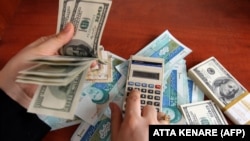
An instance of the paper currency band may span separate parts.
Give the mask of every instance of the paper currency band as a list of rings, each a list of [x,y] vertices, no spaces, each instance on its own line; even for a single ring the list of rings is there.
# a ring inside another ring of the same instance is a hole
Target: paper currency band
[[[250,125],[250,94],[249,92],[245,92],[239,96],[231,102],[225,106],[222,110],[234,123],[239,124],[245,124]],[[239,114],[237,113],[239,112],[243,112],[244,116]],[[242,111],[235,111],[240,108],[242,108]],[[232,112],[237,112],[236,114]],[[240,117],[240,121],[239,119]],[[245,113],[244,111],[245,110]]]

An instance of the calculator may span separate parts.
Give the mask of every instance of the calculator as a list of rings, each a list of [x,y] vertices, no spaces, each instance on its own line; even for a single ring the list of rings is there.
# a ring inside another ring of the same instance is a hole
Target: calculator
[[[159,113],[160,112],[162,111],[163,87],[164,63],[164,59],[162,58],[147,57],[141,56],[131,55],[129,60],[127,77],[125,90],[124,99],[122,107],[122,111],[125,112],[126,105],[126,101],[127,97],[133,89],[138,89],[141,93],[140,97],[141,109],[146,105],[153,105]]]

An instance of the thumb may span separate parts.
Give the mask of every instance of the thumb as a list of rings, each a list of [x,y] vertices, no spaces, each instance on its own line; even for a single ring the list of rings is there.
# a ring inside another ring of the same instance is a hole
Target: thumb
[[[71,40],[74,34],[74,27],[72,23],[68,23],[63,30],[54,36],[53,36],[49,38],[45,41],[39,45],[39,47],[41,50],[42,51],[40,53],[44,52],[45,55],[50,55],[51,52],[51,56],[52,55],[60,49],[60,48]]]
[[[111,134],[112,132],[111,136],[111,140],[115,140],[117,135],[118,135],[122,121],[122,114],[120,109],[117,104],[111,102],[109,105],[111,110]]]

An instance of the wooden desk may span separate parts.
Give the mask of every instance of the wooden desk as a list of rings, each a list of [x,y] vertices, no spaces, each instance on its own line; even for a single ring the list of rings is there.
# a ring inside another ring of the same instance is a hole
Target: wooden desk
[[[134,54],[150,42],[167,29],[180,41],[194,51],[186,57],[187,63],[187,68],[191,67],[211,56],[215,56],[241,83],[245,87],[250,91],[250,69],[249,65],[250,53],[250,0],[229,0],[166,0],[114,0],[111,9],[101,42],[105,49],[110,51],[126,59],[132,54]],[[7,61],[19,50],[39,37],[55,33],[56,29],[58,6],[58,0],[23,0],[0,42],[0,67],[2,68]],[[69,141],[77,126],[74,126],[51,132],[45,137],[44,141]]]

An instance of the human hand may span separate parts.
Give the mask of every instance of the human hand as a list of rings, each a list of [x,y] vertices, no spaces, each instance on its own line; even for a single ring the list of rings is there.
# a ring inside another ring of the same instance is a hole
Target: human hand
[[[149,136],[149,125],[154,124],[169,124],[169,118],[168,116],[166,120],[166,114],[159,112],[157,114],[157,110],[152,106],[149,105],[145,106],[141,111],[140,100],[140,92],[137,90],[133,90],[129,95],[127,98],[124,119],[123,119],[121,110],[118,105],[114,103],[110,103],[111,115],[111,140],[114,141],[147,141]]]
[[[15,82],[17,76],[19,71],[26,69],[32,66],[33,64],[29,61],[31,60],[39,57],[46,56],[58,55],[59,53],[59,49],[64,45],[69,42],[72,38],[74,33],[74,29],[73,24],[69,23],[65,27],[61,32],[55,35],[45,36],[47,37],[42,37],[30,44],[21,50],[13,57],[7,63],[0,72],[0,88],[9,96],[14,100],[18,102],[21,105],[26,108],[28,108],[28,107],[37,87],[37,85],[33,84],[29,84],[19,83]]]

